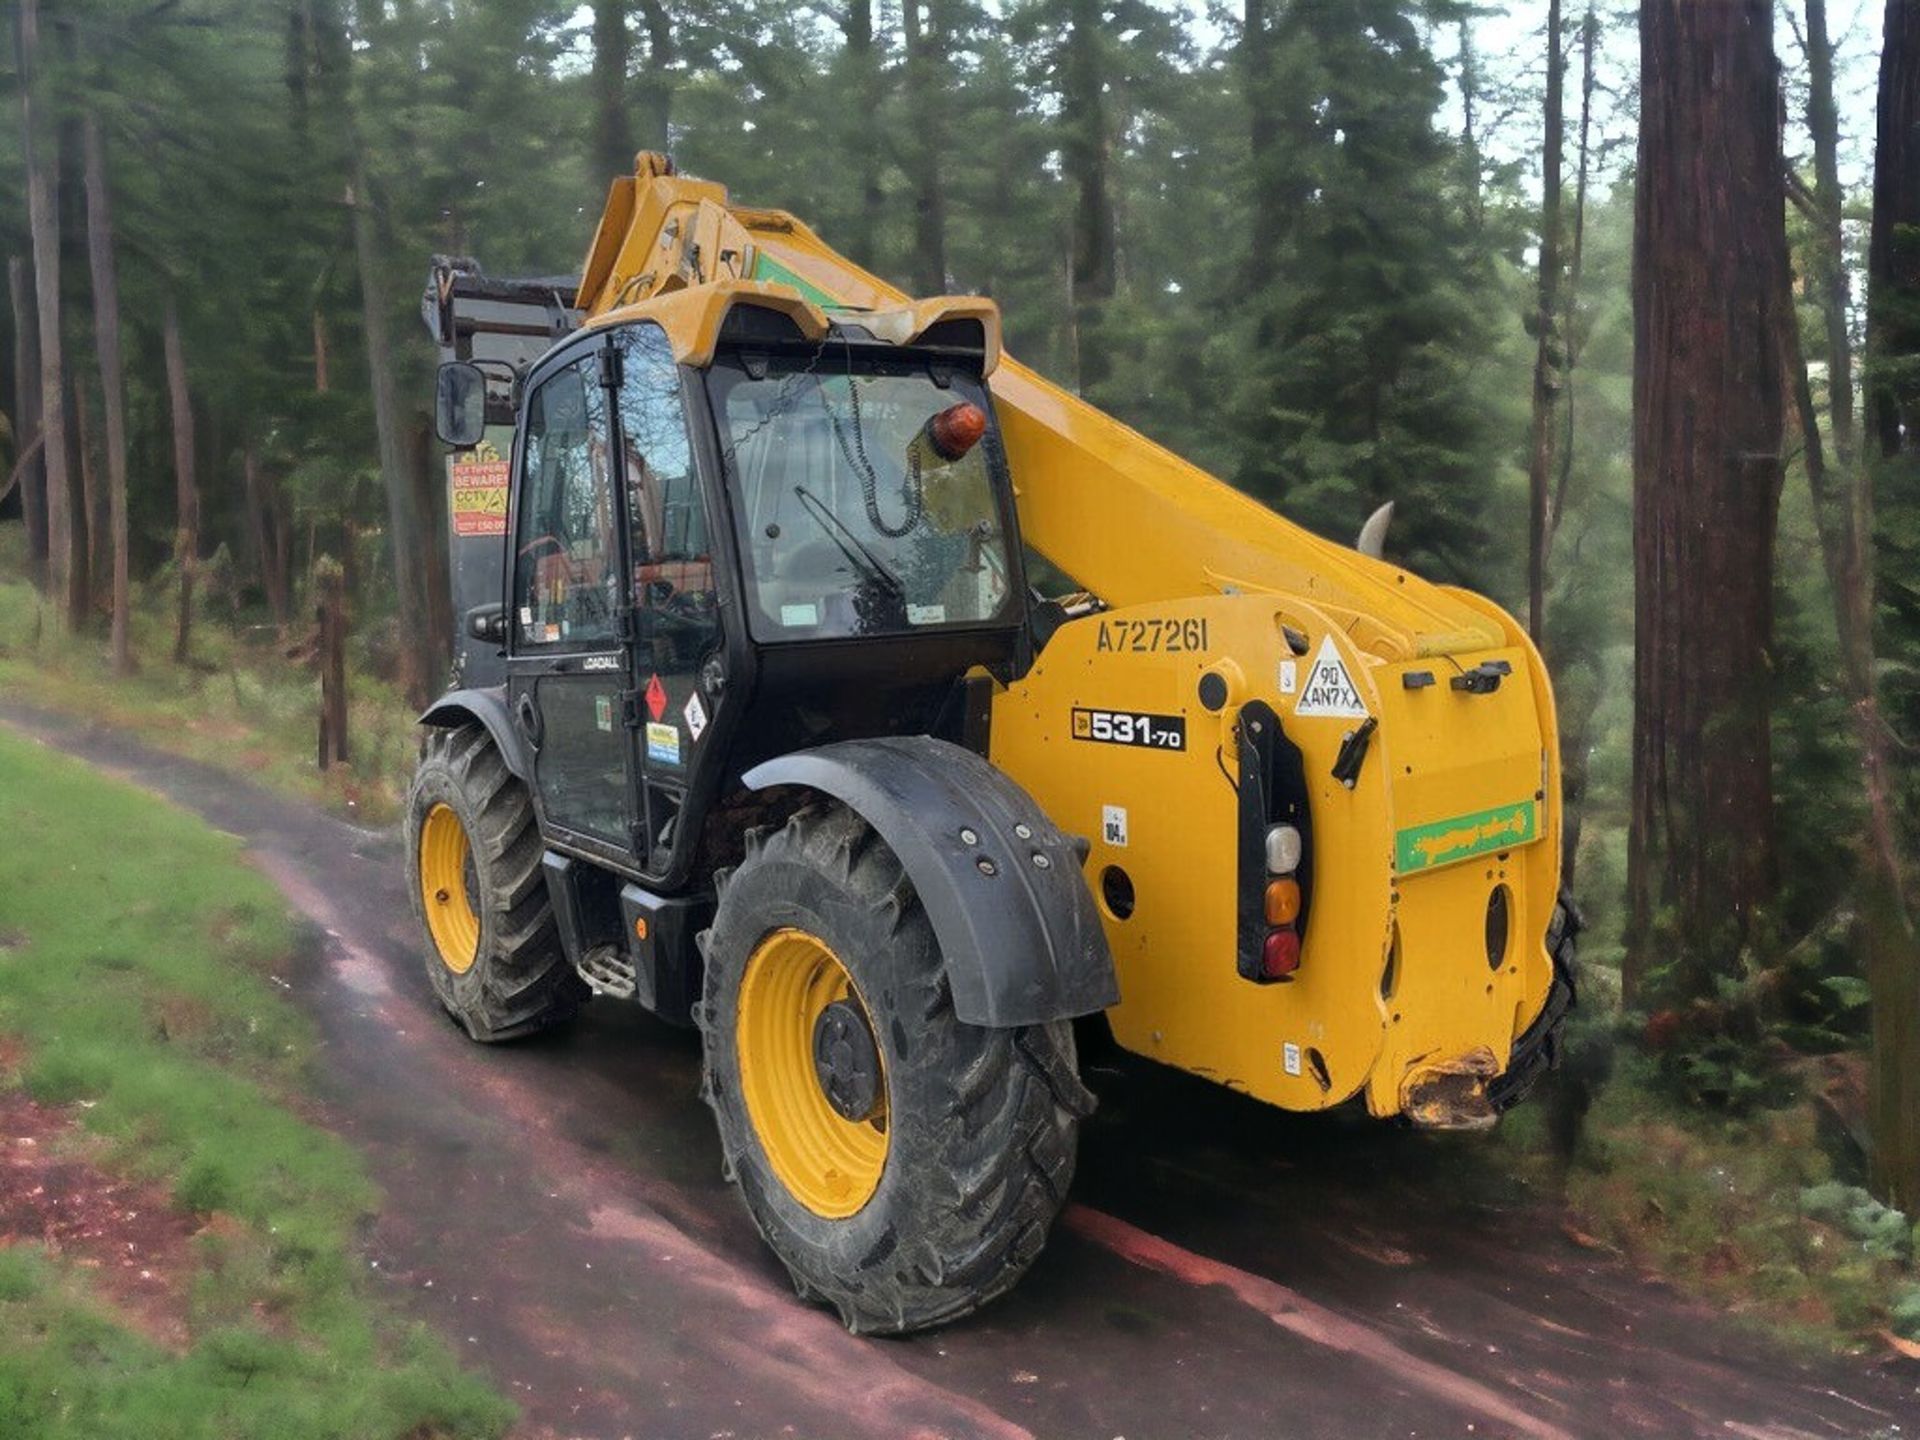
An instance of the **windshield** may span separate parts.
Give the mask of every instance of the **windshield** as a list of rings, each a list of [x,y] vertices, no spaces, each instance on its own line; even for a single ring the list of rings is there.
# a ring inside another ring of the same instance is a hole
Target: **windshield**
[[[862,360],[851,374],[845,351],[770,363],[757,378],[726,358],[715,364],[709,380],[747,573],[752,628],[757,638],[774,640],[894,632],[922,627],[981,623],[999,618],[1010,592],[1007,537],[993,480],[995,445],[987,434],[990,400],[979,382],[961,377],[937,385],[924,364]]]

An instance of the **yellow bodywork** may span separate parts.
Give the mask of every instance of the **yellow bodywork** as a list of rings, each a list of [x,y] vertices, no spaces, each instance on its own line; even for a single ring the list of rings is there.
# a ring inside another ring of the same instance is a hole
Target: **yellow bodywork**
[[[1312,535],[998,352],[997,311],[976,296],[913,300],[836,254],[792,215],[731,205],[722,186],[672,175],[658,156],[641,155],[635,176],[616,181],[583,273],[579,307],[597,323],[644,317],[660,321],[683,360],[704,364],[728,308],[746,302],[788,312],[808,335],[824,334],[830,311],[850,312],[882,338],[905,344],[938,319],[964,313],[987,321],[992,390],[1026,543],[1108,607],[1061,626],[1028,674],[994,698],[990,755],[1065,828],[1093,840],[1087,868],[1115,960],[1122,999],[1109,1016],[1123,1046],[1291,1109],[1321,1109],[1360,1094],[1375,1115],[1407,1112],[1416,1088],[1438,1077],[1495,1074],[1546,1001],[1552,972],[1543,940],[1557,897],[1560,830],[1557,736],[1547,672],[1523,632],[1498,606]],[[1314,884],[1300,967],[1290,984],[1252,985],[1235,970],[1239,901],[1236,714],[1254,699],[1269,705],[1304,758],[1313,822]],[[1332,779],[1333,761],[1358,717],[1294,713],[1327,645],[1378,728],[1352,789]],[[1074,730],[1076,709],[1184,717],[1185,749],[1097,743]],[[1489,896],[1507,887],[1510,942],[1493,964],[1486,944]],[[1492,694],[1453,689],[1449,680],[1489,660],[1510,668]],[[1124,870],[1135,900],[1124,919],[1101,898],[1107,868]],[[1198,701],[1200,678],[1211,671],[1225,683],[1227,702],[1214,712]]]

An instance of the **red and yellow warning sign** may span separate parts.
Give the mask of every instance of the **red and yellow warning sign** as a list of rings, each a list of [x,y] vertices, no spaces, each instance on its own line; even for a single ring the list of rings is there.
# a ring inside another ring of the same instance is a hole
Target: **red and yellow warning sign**
[[[506,532],[509,463],[486,446],[487,454],[481,451],[448,457],[449,515],[454,535],[458,537],[503,536]]]

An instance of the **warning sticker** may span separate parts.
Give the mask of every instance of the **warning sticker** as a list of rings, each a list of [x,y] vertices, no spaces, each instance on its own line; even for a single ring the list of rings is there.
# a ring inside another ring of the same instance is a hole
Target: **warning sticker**
[[[483,458],[476,453],[448,457],[450,523],[457,537],[503,536],[506,532],[509,465],[505,459]]]
[[[681,757],[681,741],[679,728],[671,723],[649,722],[646,726],[646,753],[649,760],[666,764],[679,765]]]
[[[1365,718],[1369,713],[1340,657],[1330,635],[1324,638],[1303,684],[1293,714],[1304,717]]]
[[[682,712],[690,735],[693,741],[698,741],[706,727],[708,718],[700,696],[696,693],[688,700]]]

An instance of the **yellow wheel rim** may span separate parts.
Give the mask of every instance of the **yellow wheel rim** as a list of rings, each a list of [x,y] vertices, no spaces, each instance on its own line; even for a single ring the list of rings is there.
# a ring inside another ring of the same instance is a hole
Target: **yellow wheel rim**
[[[435,804],[427,814],[419,834],[419,873],[424,913],[429,934],[441,963],[454,974],[466,974],[477,960],[481,924],[470,893],[471,844],[457,814],[446,804]]]
[[[786,928],[767,935],[748,958],[738,997],[737,1046],[742,1089],[752,1127],[775,1175],[795,1199],[821,1218],[842,1219],[857,1213],[876,1191],[888,1156],[887,1083],[882,1061],[877,1109],[867,1120],[848,1120],[831,1105],[817,1074],[814,1058],[814,1032],[825,1009],[841,1000],[857,1006],[871,1033],[871,1015],[845,967],[824,941],[802,930]]]

